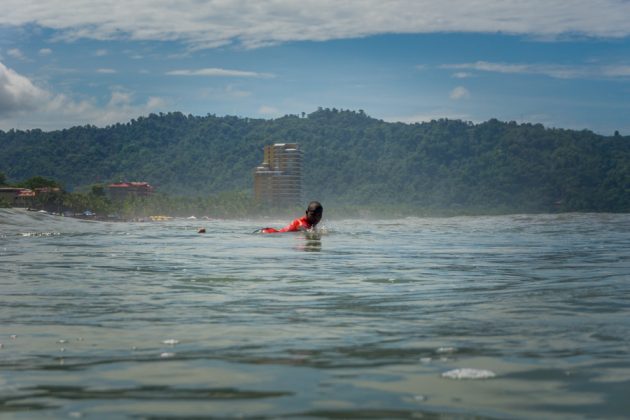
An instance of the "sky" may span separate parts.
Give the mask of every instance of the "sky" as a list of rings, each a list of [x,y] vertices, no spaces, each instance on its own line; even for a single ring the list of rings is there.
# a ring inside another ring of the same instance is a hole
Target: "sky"
[[[320,107],[363,111],[372,118],[409,123],[445,118],[479,123],[494,118],[504,121],[540,123],[548,127],[589,130],[606,135],[630,133],[630,0],[275,0],[46,0],[2,0],[0,7],[0,129],[59,129],[88,124],[101,127],[154,113],[178,111],[194,115],[228,115],[268,119],[290,114],[311,113]]]

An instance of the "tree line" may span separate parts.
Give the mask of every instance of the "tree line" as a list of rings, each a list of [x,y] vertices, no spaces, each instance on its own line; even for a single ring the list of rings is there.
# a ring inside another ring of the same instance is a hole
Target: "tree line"
[[[105,220],[125,220],[143,218],[159,215],[177,216],[181,217],[194,216],[218,218],[251,217],[271,214],[268,210],[263,208],[257,203],[253,201],[251,195],[244,191],[230,191],[204,197],[189,197],[185,199],[181,197],[160,193],[142,197],[131,195],[123,199],[116,199],[108,196],[105,185],[99,184],[92,185],[87,190],[70,192],[65,190],[62,184],[57,181],[38,176],[12,184],[7,184],[5,175],[0,171],[0,187],[12,187],[29,189],[35,191],[44,187],[49,190],[21,202],[20,205],[36,210],[43,210],[54,213]],[[0,207],[11,207],[15,204],[7,199],[0,197]]]
[[[391,123],[369,117],[364,111],[321,109],[307,115],[289,115],[271,120],[209,115],[195,116],[179,113],[155,114],[102,128],[86,126],[48,132],[37,130],[0,131],[0,169],[10,181],[37,176],[58,180],[70,191],[79,191],[92,185],[120,181],[147,181],[168,197],[217,197],[221,194],[240,194],[246,198],[251,193],[253,168],[261,163],[264,144],[297,142],[304,153],[303,170],[306,200],[317,199],[335,208],[370,210],[384,214],[440,213],[444,214],[581,211],[630,212],[630,136],[601,136],[590,131],[547,128],[539,124],[503,122],[494,119],[478,124],[457,120],[444,119],[415,124]]]

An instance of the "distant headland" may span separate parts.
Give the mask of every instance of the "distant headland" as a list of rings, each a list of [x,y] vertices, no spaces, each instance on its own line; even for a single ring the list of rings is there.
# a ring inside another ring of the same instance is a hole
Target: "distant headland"
[[[0,131],[0,171],[4,175],[1,183],[11,186],[37,176],[54,181],[66,191],[98,198],[100,188],[112,183],[129,180],[146,182],[155,187],[154,201],[160,197],[163,214],[186,212],[194,207],[232,215],[261,211],[253,201],[253,170],[260,164],[264,146],[276,143],[298,143],[301,151],[304,195],[327,203],[327,208],[381,214],[483,214],[541,212],[630,212],[630,136],[602,136],[587,130],[580,131],[492,120],[477,124],[465,121],[444,119],[412,124],[383,122],[356,110],[320,109],[310,114],[290,115],[271,120],[209,115],[195,116],[179,113],[153,114],[103,128],[85,126],[47,132],[39,130]]]

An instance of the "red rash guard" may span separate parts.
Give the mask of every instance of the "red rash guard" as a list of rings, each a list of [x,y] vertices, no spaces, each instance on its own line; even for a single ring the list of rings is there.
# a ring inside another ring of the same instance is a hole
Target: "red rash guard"
[[[261,229],[262,233],[273,233],[288,232],[292,232],[306,230],[312,228],[308,221],[306,216],[296,219],[287,226],[279,230],[272,228],[267,228]]]

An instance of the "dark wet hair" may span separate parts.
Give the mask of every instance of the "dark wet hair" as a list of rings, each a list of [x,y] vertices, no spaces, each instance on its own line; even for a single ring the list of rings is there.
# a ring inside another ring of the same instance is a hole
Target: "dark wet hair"
[[[307,209],[307,211],[316,212],[323,212],[323,207],[320,202],[316,201],[311,201],[308,206]]]

